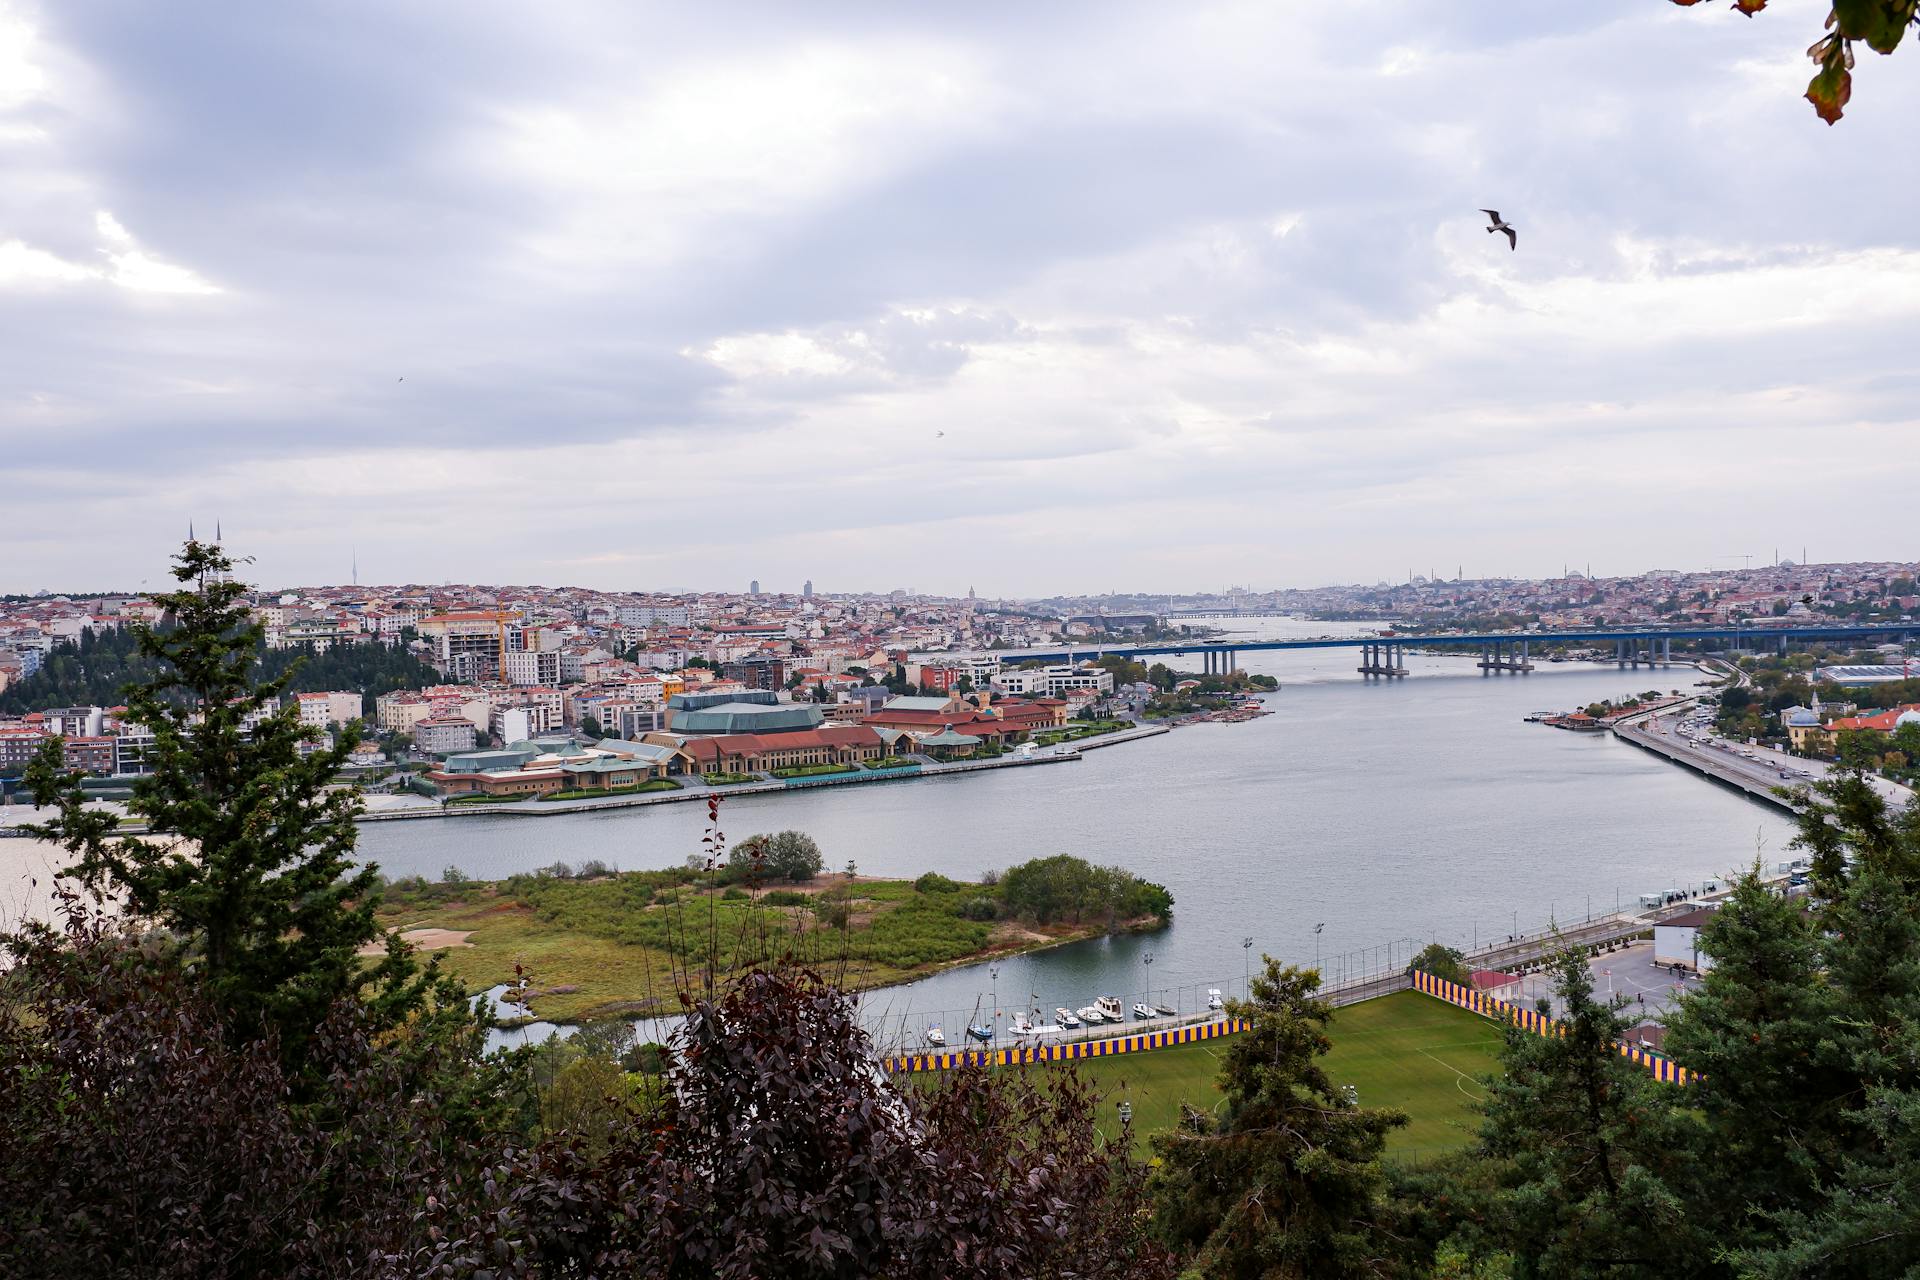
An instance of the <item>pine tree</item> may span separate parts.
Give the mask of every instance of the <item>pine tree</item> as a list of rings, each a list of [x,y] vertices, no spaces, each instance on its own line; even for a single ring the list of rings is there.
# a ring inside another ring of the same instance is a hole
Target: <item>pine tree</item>
[[[392,939],[384,956],[368,964],[355,953],[376,938],[377,869],[353,863],[359,794],[330,784],[360,735],[350,726],[331,749],[320,749],[298,722],[296,707],[278,705],[290,672],[256,684],[255,655],[262,637],[244,602],[246,588],[231,577],[234,562],[216,545],[189,540],[172,571],[181,588],[154,596],[172,624],[135,633],[140,655],[154,662],[154,677],[127,689],[128,718],[152,731],[151,775],[136,780],[128,808],[157,838],[121,836],[113,813],[85,809],[77,775],[62,775],[57,742],[41,753],[27,773],[37,804],[58,806],[58,816],[36,831],[78,856],[71,873],[91,892],[174,934],[238,1044],[273,1032],[289,1065],[299,1066],[311,1036],[338,999],[364,1000],[377,1026],[390,1025],[422,1005],[436,974],[418,969],[404,945]]]
[[[1362,1107],[1329,1077],[1317,1060],[1332,1048],[1326,1032],[1333,1006],[1317,997],[1319,973],[1280,965],[1269,957],[1246,1002],[1230,1001],[1226,1012],[1253,1025],[1227,1049],[1219,1083],[1225,1099],[1219,1118],[1188,1109],[1179,1130],[1153,1138],[1161,1165],[1153,1184],[1157,1228],[1172,1245],[1195,1252],[1198,1272],[1209,1277],[1331,1278],[1379,1275],[1388,1268],[1378,1226],[1385,1180],[1380,1161],[1387,1132],[1408,1122],[1400,1111]]]
[[[1665,1050],[1692,1071],[1703,1073],[1687,1094],[1706,1122],[1704,1176],[1696,1191],[1697,1213],[1724,1225],[1728,1244],[1746,1247],[1777,1241],[1774,1213],[1806,1199],[1837,1164],[1835,1145],[1850,1086],[1848,1073],[1836,1069],[1831,1031],[1835,997],[1823,974],[1820,939],[1803,904],[1780,896],[1760,881],[1758,865],[1737,880],[1726,902],[1700,930],[1700,950],[1713,960],[1698,989],[1669,1018]]]
[[[1542,1036],[1516,1026],[1508,1027],[1503,1052],[1505,1075],[1490,1082],[1479,1152],[1502,1165],[1501,1185],[1490,1205],[1489,1231],[1495,1242],[1512,1253],[1518,1278],[1701,1276],[1727,1274],[1713,1262],[1712,1224],[1695,1220],[1675,1188],[1690,1184],[1691,1149],[1698,1126],[1677,1107],[1673,1091],[1618,1054],[1617,1042],[1629,1026],[1619,1013],[1625,1001],[1597,1002],[1585,956],[1570,950],[1558,960],[1562,1034]]]
[[[1857,770],[1842,770],[1814,786],[1797,845],[1815,852],[1816,923],[1830,995],[1824,1042],[1830,1054],[1831,1085],[1846,1108],[1827,1125],[1831,1151],[1815,1194],[1796,1197],[1776,1212],[1780,1242],[1745,1250],[1738,1260],[1753,1274],[1768,1276],[1874,1277],[1920,1275],[1920,1067],[1920,804],[1893,812]]]

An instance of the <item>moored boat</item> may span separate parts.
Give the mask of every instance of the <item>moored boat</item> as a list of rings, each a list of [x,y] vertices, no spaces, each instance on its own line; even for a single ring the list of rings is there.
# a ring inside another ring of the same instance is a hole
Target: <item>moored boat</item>
[[[1213,988],[1208,990],[1208,998],[1207,1007],[1211,1010],[1221,1010],[1224,1006],[1221,989]]]
[[[978,1024],[970,1024],[967,1029],[967,1036],[985,1042],[990,1042],[993,1038],[993,1031],[990,1027],[986,1027]]]
[[[1096,999],[1095,1006],[1100,1013],[1110,1022],[1124,1022],[1127,1018],[1121,1001],[1118,997],[1102,995]]]
[[[926,1029],[924,1037],[926,1044],[932,1047],[944,1047],[947,1043],[943,1030],[937,1026],[932,1026]]]
[[[1132,1007],[1132,1014],[1137,1019],[1149,1019],[1159,1016],[1158,1012],[1154,1007],[1142,1002],[1135,1002]]]
[[[1064,1007],[1057,1007],[1055,1011],[1057,1024],[1066,1029],[1078,1029],[1083,1025],[1082,1020]]]
[[[1103,1024],[1109,1020],[1107,1014],[1099,1008],[1091,1005],[1080,1008],[1075,1013],[1086,1025],[1095,1026]]]

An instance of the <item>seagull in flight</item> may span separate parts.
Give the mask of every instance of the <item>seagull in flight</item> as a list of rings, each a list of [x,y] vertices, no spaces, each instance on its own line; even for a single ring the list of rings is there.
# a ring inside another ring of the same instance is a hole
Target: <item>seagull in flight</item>
[[[1509,240],[1511,249],[1517,250],[1517,235],[1515,230],[1512,226],[1502,219],[1498,211],[1487,209],[1480,210],[1491,218],[1491,224],[1486,229],[1490,234],[1497,231],[1504,232]]]

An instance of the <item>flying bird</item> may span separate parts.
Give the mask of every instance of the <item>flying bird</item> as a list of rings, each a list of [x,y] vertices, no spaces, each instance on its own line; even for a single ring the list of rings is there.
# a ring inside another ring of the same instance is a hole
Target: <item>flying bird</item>
[[[1517,235],[1515,229],[1502,219],[1498,211],[1487,209],[1479,210],[1489,215],[1492,223],[1486,229],[1490,234],[1497,231],[1504,232],[1509,240],[1511,249],[1517,250]]]
[[[942,429],[942,431],[936,431],[936,438],[944,438],[945,433]]]

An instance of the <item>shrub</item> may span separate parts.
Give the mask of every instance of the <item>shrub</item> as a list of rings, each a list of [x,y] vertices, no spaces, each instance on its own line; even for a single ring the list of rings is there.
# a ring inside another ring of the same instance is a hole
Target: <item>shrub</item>
[[[958,883],[936,872],[926,872],[914,881],[915,890],[922,893],[950,893],[960,889]]]
[[[760,897],[763,905],[780,907],[799,906],[808,906],[812,900],[810,895],[789,890],[772,890]]]
[[[966,920],[987,921],[995,919],[999,913],[993,899],[983,896],[979,896],[970,899],[960,907],[960,913]]]
[[[816,878],[825,863],[817,842],[803,832],[788,830],[769,835],[763,834],[751,836],[737,843],[729,853],[728,871],[735,879],[748,876],[803,882]]]

